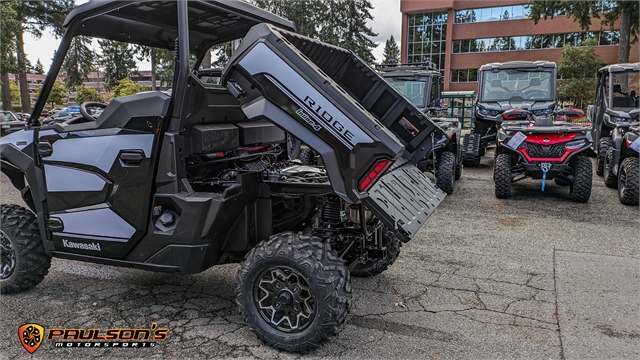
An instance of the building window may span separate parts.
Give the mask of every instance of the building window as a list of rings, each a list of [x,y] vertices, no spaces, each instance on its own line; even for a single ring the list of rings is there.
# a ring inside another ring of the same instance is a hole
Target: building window
[[[513,5],[484,8],[460,10],[456,11],[454,22],[458,24],[459,23],[485,22],[490,21],[517,20],[528,18],[529,14],[528,4],[524,4],[520,5]],[[596,6],[600,8],[600,12],[605,13],[615,6],[615,1],[607,0],[601,0]],[[554,17],[563,16],[564,14],[563,10],[559,10],[554,13]]]
[[[440,71],[444,69],[444,62],[446,42],[447,20],[447,12],[428,12],[430,13],[408,14],[408,30],[407,63],[419,63],[427,61],[432,61]]]
[[[451,82],[477,82],[477,73],[478,69],[459,69],[455,70],[451,70]]]
[[[491,38],[460,40],[454,40],[452,44],[452,53],[461,53],[495,51],[524,50],[556,48],[561,48],[566,44],[573,46],[586,46],[588,40],[593,41],[597,46],[614,45],[619,45],[619,33],[616,31],[601,31],[597,32],[568,33],[564,34],[551,34],[528,36],[519,36]]]

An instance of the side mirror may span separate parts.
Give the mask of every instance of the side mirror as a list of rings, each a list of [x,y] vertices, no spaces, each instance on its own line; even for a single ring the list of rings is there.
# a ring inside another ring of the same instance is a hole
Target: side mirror
[[[630,117],[634,119],[639,120],[640,118],[640,108],[636,108],[638,109],[631,110],[629,113]]]
[[[622,90],[621,84],[617,83],[614,83],[613,85],[613,89],[611,90],[615,93],[619,93],[623,91]]]

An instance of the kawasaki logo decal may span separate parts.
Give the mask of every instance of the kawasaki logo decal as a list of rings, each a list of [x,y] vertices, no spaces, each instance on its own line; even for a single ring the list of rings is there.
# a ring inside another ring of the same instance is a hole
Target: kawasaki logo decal
[[[69,248],[86,250],[101,251],[101,249],[100,244],[96,243],[90,243],[92,244],[73,242],[66,240],[68,239],[63,239],[62,241],[64,247]]]

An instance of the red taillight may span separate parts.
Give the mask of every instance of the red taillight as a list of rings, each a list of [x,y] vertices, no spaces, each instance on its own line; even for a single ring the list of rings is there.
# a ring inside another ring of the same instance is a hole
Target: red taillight
[[[364,177],[360,180],[358,190],[361,192],[365,192],[371,187],[378,177],[380,177],[391,163],[388,159],[383,159],[377,161],[371,168]]]
[[[504,120],[515,120],[517,117],[518,116],[506,114],[503,113],[502,116]]]
[[[630,147],[632,143],[627,139],[626,142],[626,147],[629,148]]]

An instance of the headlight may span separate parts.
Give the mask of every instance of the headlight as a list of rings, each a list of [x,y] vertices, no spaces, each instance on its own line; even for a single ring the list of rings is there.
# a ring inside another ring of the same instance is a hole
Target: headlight
[[[533,110],[533,114],[537,116],[548,115],[552,113],[552,110],[549,108],[545,109],[543,109]]]
[[[485,115],[489,114],[489,110],[485,109],[480,109],[480,114]]]
[[[8,129],[11,127],[8,125],[2,125],[1,128],[4,129]]]
[[[612,121],[616,123],[628,121],[632,120],[630,118],[626,118],[618,117],[614,116],[613,118],[612,116]]]
[[[495,110],[491,110],[490,113],[491,116],[497,116],[499,113],[499,111]]]
[[[576,141],[571,141],[566,144],[565,147],[568,150],[576,149],[580,148],[585,145],[585,140],[574,140]]]

